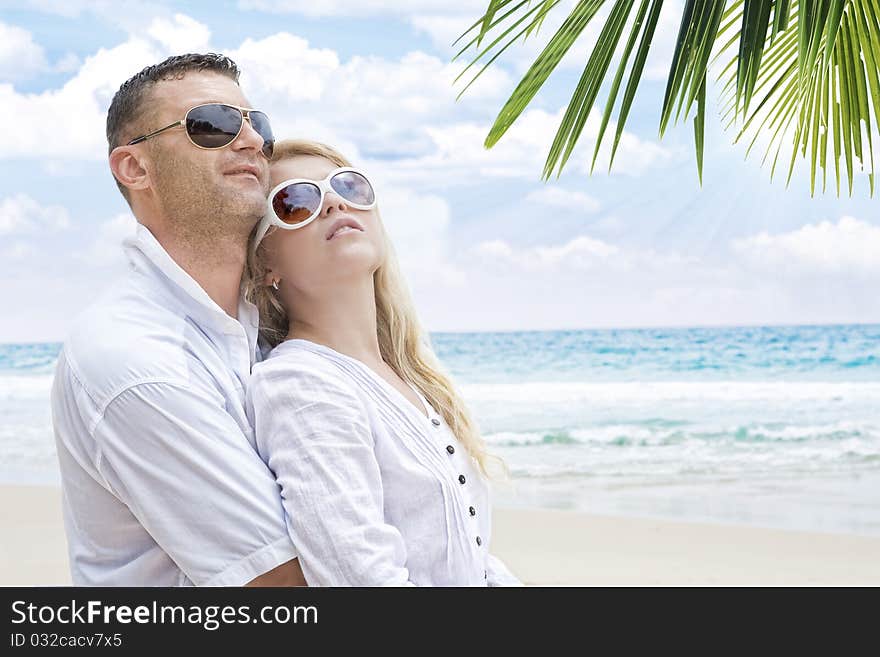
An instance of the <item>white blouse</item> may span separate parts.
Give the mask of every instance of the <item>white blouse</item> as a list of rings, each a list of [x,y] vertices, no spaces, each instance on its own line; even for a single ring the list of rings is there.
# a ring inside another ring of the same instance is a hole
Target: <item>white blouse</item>
[[[420,412],[398,391],[362,362],[310,341],[295,338],[279,344],[264,361],[255,365],[248,393],[258,453],[274,473],[280,486],[288,530],[298,554],[306,581],[313,586],[476,586],[523,585],[500,560],[489,554],[491,519],[489,486],[473,460],[442,419],[417,390],[428,416]]]

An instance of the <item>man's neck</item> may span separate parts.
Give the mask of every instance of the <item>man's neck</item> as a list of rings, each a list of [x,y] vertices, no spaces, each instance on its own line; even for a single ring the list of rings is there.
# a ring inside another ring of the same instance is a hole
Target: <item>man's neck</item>
[[[237,319],[240,294],[241,281],[246,259],[247,238],[219,234],[204,238],[186,235],[178,235],[160,231],[156,238],[175,262],[202,287],[211,299],[230,316]]]

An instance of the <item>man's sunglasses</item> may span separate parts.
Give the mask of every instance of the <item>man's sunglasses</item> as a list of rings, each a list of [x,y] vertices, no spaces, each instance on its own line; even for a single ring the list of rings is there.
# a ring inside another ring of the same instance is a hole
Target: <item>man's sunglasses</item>
[[[332,191],[341,197],[350,207],[361,210],[372,209],[376,204],[376,198],[372,185],[364,173],[354,168],[344,167],[332,170],[325,179],[318,181],[307,179],[292,179],[286,180],[275,186],[268,196],[267,211],[256,232],[252,247],[255,250],[272,225],[289,230],[302,228],[314,221],[320,214],[326,193]]]
[[[273,154],[275,140],[268,117],[261,111],[219,103],[209,103],[196,106],[187,111],[184,118],[160,129],[131,140],[128,145],[138,144],[167,130],[180,126],[185,127],[188,138],[195,146],[205,149],[220,149],[232,143],[241,133],[246,118],[254,129],[263,139],[262,152],[269,159]]]

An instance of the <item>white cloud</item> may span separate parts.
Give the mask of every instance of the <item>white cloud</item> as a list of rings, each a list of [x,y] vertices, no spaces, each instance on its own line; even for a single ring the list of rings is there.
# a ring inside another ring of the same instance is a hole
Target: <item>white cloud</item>
[[[694,315],[722,322],[730,318],[712,309],[711,292],[732,278],[719,268],[673,252],[661,253],[602,240],[582,234],[564,241],[533,246],[514,244],[506,240],[485,241],[470,251],[461,266],[468,282],[454,298],[458,313],[445,315],[446,322],[434,326],[450,330],[496,329],[503,330],[553,329],[566,327],[672,325],[693,323]],[[710,294],[692,295],[694,302],[679,301],[677,305],[666,304],[673,290],[685,290],[690,285]],[[440,306],[452,304],[453,298],[451,294],[431,301]],[[431,319],[441,314],[428,306],[426,313]]]
[[[452,82],[461,67],[422,52],[411,52],[397,59],[358,55],[343,62],[334,50],[311,47],[307,40],[288,33],[278,33],[260,40],[248,39],[228,54],[243,68],[242,85],[253,103],[270,113],[277,137],[308,136],[354,147],[358,154],[380,159],[403,158],[395,167],[403,177],[425,174],[448,181],[456,179],[474,180],[477,175],[537,178],[561,116],[536,109],[527,111],[493,150],[487,152],[482,145],[488,126],[485,117],[493,115],[511,78],[500,68],[491,69],[465,103],[456,103]],[[106,108],[120,83],[134,72],[178,50],[206,49],[211,36],[207,27],[180,13],[168,18],[155,17],[141,35],[88,57],[76,75],[60,88],[36,94],[20,94],[10,85],[0,85],[0,99],[23,124],[8,138],[1,158],[103,159],[106,155],[104,128]],[[625,132],[621,139],[615,171],[636,175],[670,157],[669,150]],[[598,133],[598,113],[593,111],[582,135],[586,145]],[[588,168],[587,149],[582,144],[569,167],[583,171]],[[47,127],[58,122],[63,117],[65,126],[50,140],[43,138]]]
[[[45,229],[52,230],[67,229],[70,224],[70,218],[68,212],[64,207],[56,205],[46,205],[24,194],[20,193],[0,200],[0,235],[4,235],[34,232]]]
[[[720,325],[836,322],[877,322],[880,316],[875,296],[880,273],[875,254],[880,253],[880,228],[851,217],[844,217],[835,223],[825,221],[776,236],[763,233],[731,242],[731,259],[689,257],[673,250],[661,252],[608,242],[584,234],[556,244],[523,247],[504,240],[483,241],[470,252],[470,265],[460,265],[468,282],[456,299],[460,323],[443,325],[450,329],[496,328],[500,329],[553,328],[568,326],[659,326]],[[431,300],[439,305],[452,303],[449,296]]]
[[[473,11],[475,16],[480,15],[487,5],[486,0],[459,0],[453,4],[445,0],[361,0],[354,2],[347,0],[239,0],[238,7],[244,10],[253,10],[277,13],[296,13],[312,17],[380,15],[395,14],[406,16],[425,12],[436,13],[458,13],[464,11]]]
[[[514,258],[514,249],[508,243],[503,240],[491,240],[480,244],[475,247],[476,253],[481,256],[485,256],[502,260],[512,261]]]
[[[77,254],[78,258],[92,266],[101,267],[106,267],[118,265],[124,262],[124,257],[121,244],[124,239],[135,234],[137,224],[135,219],[130,213],[120,213],[98,227],[96,238],[84,253]]]
[[[26,0],[25,4],[29,9],[70,19],[78,19],[86,13],[106,23],[113,25],[133,34],[140,34],[146,25],[157,16],[170,16],[172,12],[168,8],[168,0],[143,0],[121,3],[117,0]]]
[[[410,19],[413,26],[416,30],[427,34],[437,48],[445,51],[452,48],[452,44],[472,25],[481,14],[480,10],[470,13],[458,12],[454,15],[432,14],[415,15]],[[468,41],[458,41],[455,47],[456,54]],[[466,57],[465,62],[469,61]]]
[[[342,62],[334,50],[313,48],[306,40],[288,33],[279,33],[260,40],[247,39],[239,48],[228,53],[242,67],[242,86],[254,104],[266,110],[272,118],[274,131],[278,137],[307,135],[325,140],[329,134],[344,141],[356,143],[359,149],[386,157],[423,154],[433,147],[427,126],[449,123],[451,117],[484,111],[496,104],[499,92],[508,79],[502,71],[492,71],[481,91],[467,106],[456,104],[452,82],[459,68],[422,52],[411,52],[396,60],[373,56],[356,56]]]
[[[852,217],[844,216],[835,223],[824,221],[817,224],[808,224],[794,231],[775,235],[765,232],[735,241],[733,245],[734,250],[747,261],[758,268],[776,271],[780,270],[822,273],[880,274],[880,227]]]
[[[44,48],[39,44],[34,42],[32,33],[18,26],[7,24],[0,21],[0,80],[7,82],[18,82],[45,72],[68,73],[77,71],[82,64],[80,59],[74,52],[69,52],[61,56],[54,64],[50,65],[47,59]]]
[[[429,289],[438,284],[453,286],[461,285],[464,281],[463,275],[450,261],[448,230],[450,225],[450,210],[447,202],[439,196],[428,194],[421,194],[409,189],[388,186],[380,201],[382,219],[392,241],[402,268],[412,287]]]
[[[538,109],[526,111],[493,148],[486,150],[483,145],[489,126],[485,124],[470,122],[426,126],[424,130],[433,142],[433,147],[426,150],[426,154],[410,158],[403,158],[387,165],[393,171],[398,181],[428,184],[479,184],[485,178],[522,178],[538,181],[543,170],[545,160],[563,112],[551,113]],[[611,173],[638,177],[651,168],[670,161],[679,154],[654,142],[643,141],[634,134],[623,132]],[[594,110],[587,121],[580,141],[566,167],[565,172],[589,173],[593,147],[600,122],[598,111]],[[603,147],[597,163],[597,172],[607,171],[608,149]]]
[[[111,5],[116,3],[111,0],[28,0],[27,4],[33,9],[46,13],[55,14],[70,18],[76,17],[86,11],[93,11],[105,9]]]
[[[629,249],[597,239],[588,235],[579,235],[562,244],[518,247],[501,240],[494,240],[478,244],[474,250],[483,262],[505,265],[527,272],[544,271],[549,273],[558,272],[574,272],[588,270],[598,270],[615,273],[654,270],[691,265],[695,262],[673,253],[660,254],[650,250]]]
[[[71,52],[67,53],[58,60],[53,67],[55,72],[62,73],[72,73],[78,70],[82,65],[82,60],[74,53]]]
[[[453,47],[451,45],[483,15],[488,3],[484,1],[473,7],[462,7],[459,3],[451,4],[447,12],[434,12],[414,13],[410,19],[411,24],[418,30],[427,34],[437,48],[452,55],[456,53],[478,34],[475,29]],[[521,37],[490,66],[512,68],[518,77],[525,73],[561,26],[577,3],[577,0],[563,0],[547,14],[541,26],[526,38]],[[582,69],[610,10],[603,6],[590,22],[557,67],[559,70]],[[520,9],[504,22],[497,24],[481,44],[480,49],[484,48],[533,8],[532,5]],[[465,63],[471,61],[479,51],[473,46],[462,56]],[[508,41],[509,37],[522,30],[527,23],[520,23],[497,47]],[[481,77],[468,92],[465,97],[484,83]],[[506,7],[496,16],[496,20],[511,8]],[[481,61],[474,69],[476,73],[485,62]],[[472,78],[466,77],[465,82]]]
[[[481,16],[487,4],[484,0],[475,6],[461,7],[461,3],[451,3],[446,11],[414,12],[410,20],[416,29],[427,34],[438,49],[451,55],[458,52],[468,41],[462,40],[454,48],[450,45]],[[519,77],[524,74],[544,49],[577,4],[576,0],[564,0],[549,13],[538,31],[512,45],[491,66],[510,66]],[[675,46],[683,7],[681,0],[666,0],[660,13],[643,74],[644,80],[666,80]],[[595,15],[557,67],[558,71],[582,71],[608,18],[611,3],[607,3]],[[621,42],[608,68],[609,83],[617,69],[621,50],[629,35],[637,12],[634,5],[622,34]],[[500,35],[505,27],[513,23],[498,25],[491,34],[493,38]],[[468,62],[478,52],[472,48],[464,57]],[[526,10],[522,10],[511,16],[517,20]],[[635,55],[635,48],[629,59],[630,68]],[[572,89],[576,80],[572,78]],[[474,87],[481,85],[479,80]],[[557,75],[555,70],[551,77]]]
[[[107,150],[105,132],[106,112],[112,98],[122,82],[144,67],[162,60],[192,38],[199,46],[207,42],[207,29],[188,17],[179,14],[170,20],[156,18],[141,36],[131,36],[127,41],[108,49],[102,48],[86,59],[77,73],[60,88],[47,90],[41,93],[18,93],[11,84],[0,84],[0,102],[16,120],[16,130],[4,134],[4,147],[0,153],[1,158],[43,158],[100,160],[106,158]]]
[[[334,50],[310,48],[307,40],[286,32],[281,32],[259,40],[247,39],[236,49],[228,53],[237,63],[242,70],[242,83],[245,90],[253,95],[258,95],[269,101],[273,100],[291,105],[291,109],[297,108],[303,103],[320,100],[330,87],[335,87],[339,81],[337,74],[341,62]]]
[[[155,18],[145,32],[155,40],[169,53],[204,52],[209,50],[210,32],[209,28],[188,16],[177,13],[170,19],[159,17]]]
[[[46,69],[48,65],[43,48],[33,41],[33,37],[30,32],[20,27],[0,22],[0,80],[9,81],[17,81],[25,79]]]
[[[693,288],[697,269],[701,272],[699,278],[712,289],[719,287],[738,288],[737,279],[750,277],[757,281],[768,281],[767,274],[772,272],[775,282],[781,282],[784,274],[829,280],[855,280],[865,276],[877,278],[880,273],[880,227],[846,215],[834,223],[827,221],[806,225],[796,230],[776,235],[765,232],[731,241],[733,260],[725,262],[687,256],[673,251],[661,252],[611,243],[582,234],[562,243],[520,247],[501,240],[491,240],[478,245],[475,250],[485,263],[490,261],[528,271],[564,272],[600,268],[616,274],[628,272],[637,276],[646,275],[651,278],[658,274],[667,279],[676,278],[685,285],[675,284],[667,287]]]
[[[239,0],[238,6],[244,10],[298,14],[314,18],[374,16],[395,17],[410,23],[416,30],[425,33],[442,52],[452,54],[451,44],[480,17],[488,6],[488,0],[460,0],[453,2],[438,0],[363,0],[356,2],[345,0]],[[500,58],[493,68],[512,67],[519,75],[525,71],[577,4],[577,0],[563,0],[547,16],[542,26],[526,40],[521,39]],[[561,68],[581,68],[610,10],[603,7],[585,30],[578,41],[560,65]],[[467,94],[478,93],[479,87],[487,83],[485,74]],[[655,37],[655,42],[664,37],[662,16]],[[493,33],[493,38],[506,28],[508,24],[498,24]],[[518,19],[532,6],[516,11],[512,18]],[[456,51],[466,42],[460,42]],[[510,8],[505,7],[499,16]]]
[[[619,247],[586,235],[581,235],[565,243],[557,245],[517,248],[502,240],[494,240],[477,245],[475,249],[477,255],[510,265],[526,271],[547,270],[557,270],[561,268],[582,270],[600,267],[606,269],[610,267],[622,271],[631,269],[638,254],[626,252]]]
[[[570,210],[575,212],[592,213],[597,212],[601,206],[598,200],[591,196],[582,192],[568,190],[555,186],[548,185],[527,194],[525,200],[540,206],[545,206]]]
[[[31,257],[35,254],[36,251],[32,245],[26,242],[19,241],[12,244],[7,248],[0,252],[0,256],[5,260],[14,261],[22,261]]]
[[[620,249],[615,246],[587,236],[580,236],[559,247],[537,247],[531,251],[534,258],[541,266],[553,266],[564,264],[580,268],[589,268],[606,265],[608,261],[615,260],[617,263],[628,267],[628,263],[619,261]]]
[[[244,10],[297,14],[314,18],[322,17],[353,17],[372,16],[395,17],[408,22],[417,30],[426,33],[438,47],[445,52],[455,40],[479,18],[488,6],[487,0],[459,0],[455,2],[440,0],[363,0],[356,2],[345,0],[239,0],[238,7]],[[577,3],[577,0],[563,0],[547,17],[543,26],[527,40],[521,40],[505,54],[501,61],[506,64],[511,64],[521,72],[543,48]],[[581,68],[590,44],[594,43],[608,10],[603,8],[592,22],[566,60],[563,66],[575,65]],[[513,18],[520,18],[528,8],[517,11]],[[506,26],[499,25],[493,35],[499,34]],[[476,88],[485,82],[482,77]],[[505,7],[499,16],[510,8]]]

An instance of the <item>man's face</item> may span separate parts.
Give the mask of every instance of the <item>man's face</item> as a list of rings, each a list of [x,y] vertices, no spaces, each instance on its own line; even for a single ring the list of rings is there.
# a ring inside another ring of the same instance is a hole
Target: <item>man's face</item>
[[[269,179],[268,162],[261,152],[263,141],[246,120],[240,133],[229,146],[213,150],[200,148],[191,143],[183,127],[169,130],[144,142],[150,148],[153,186],[169,222],[182,228],[188,233],[208,238],[221,232],[247,235],[264,211]],[[243,107],[250,107],[239,86],[228,77],[214,73],[190,72],[181,79],[158,82],[149,97],[144,128],[148,132],[182,119],[190,108],[204,103],[217,102]]]

